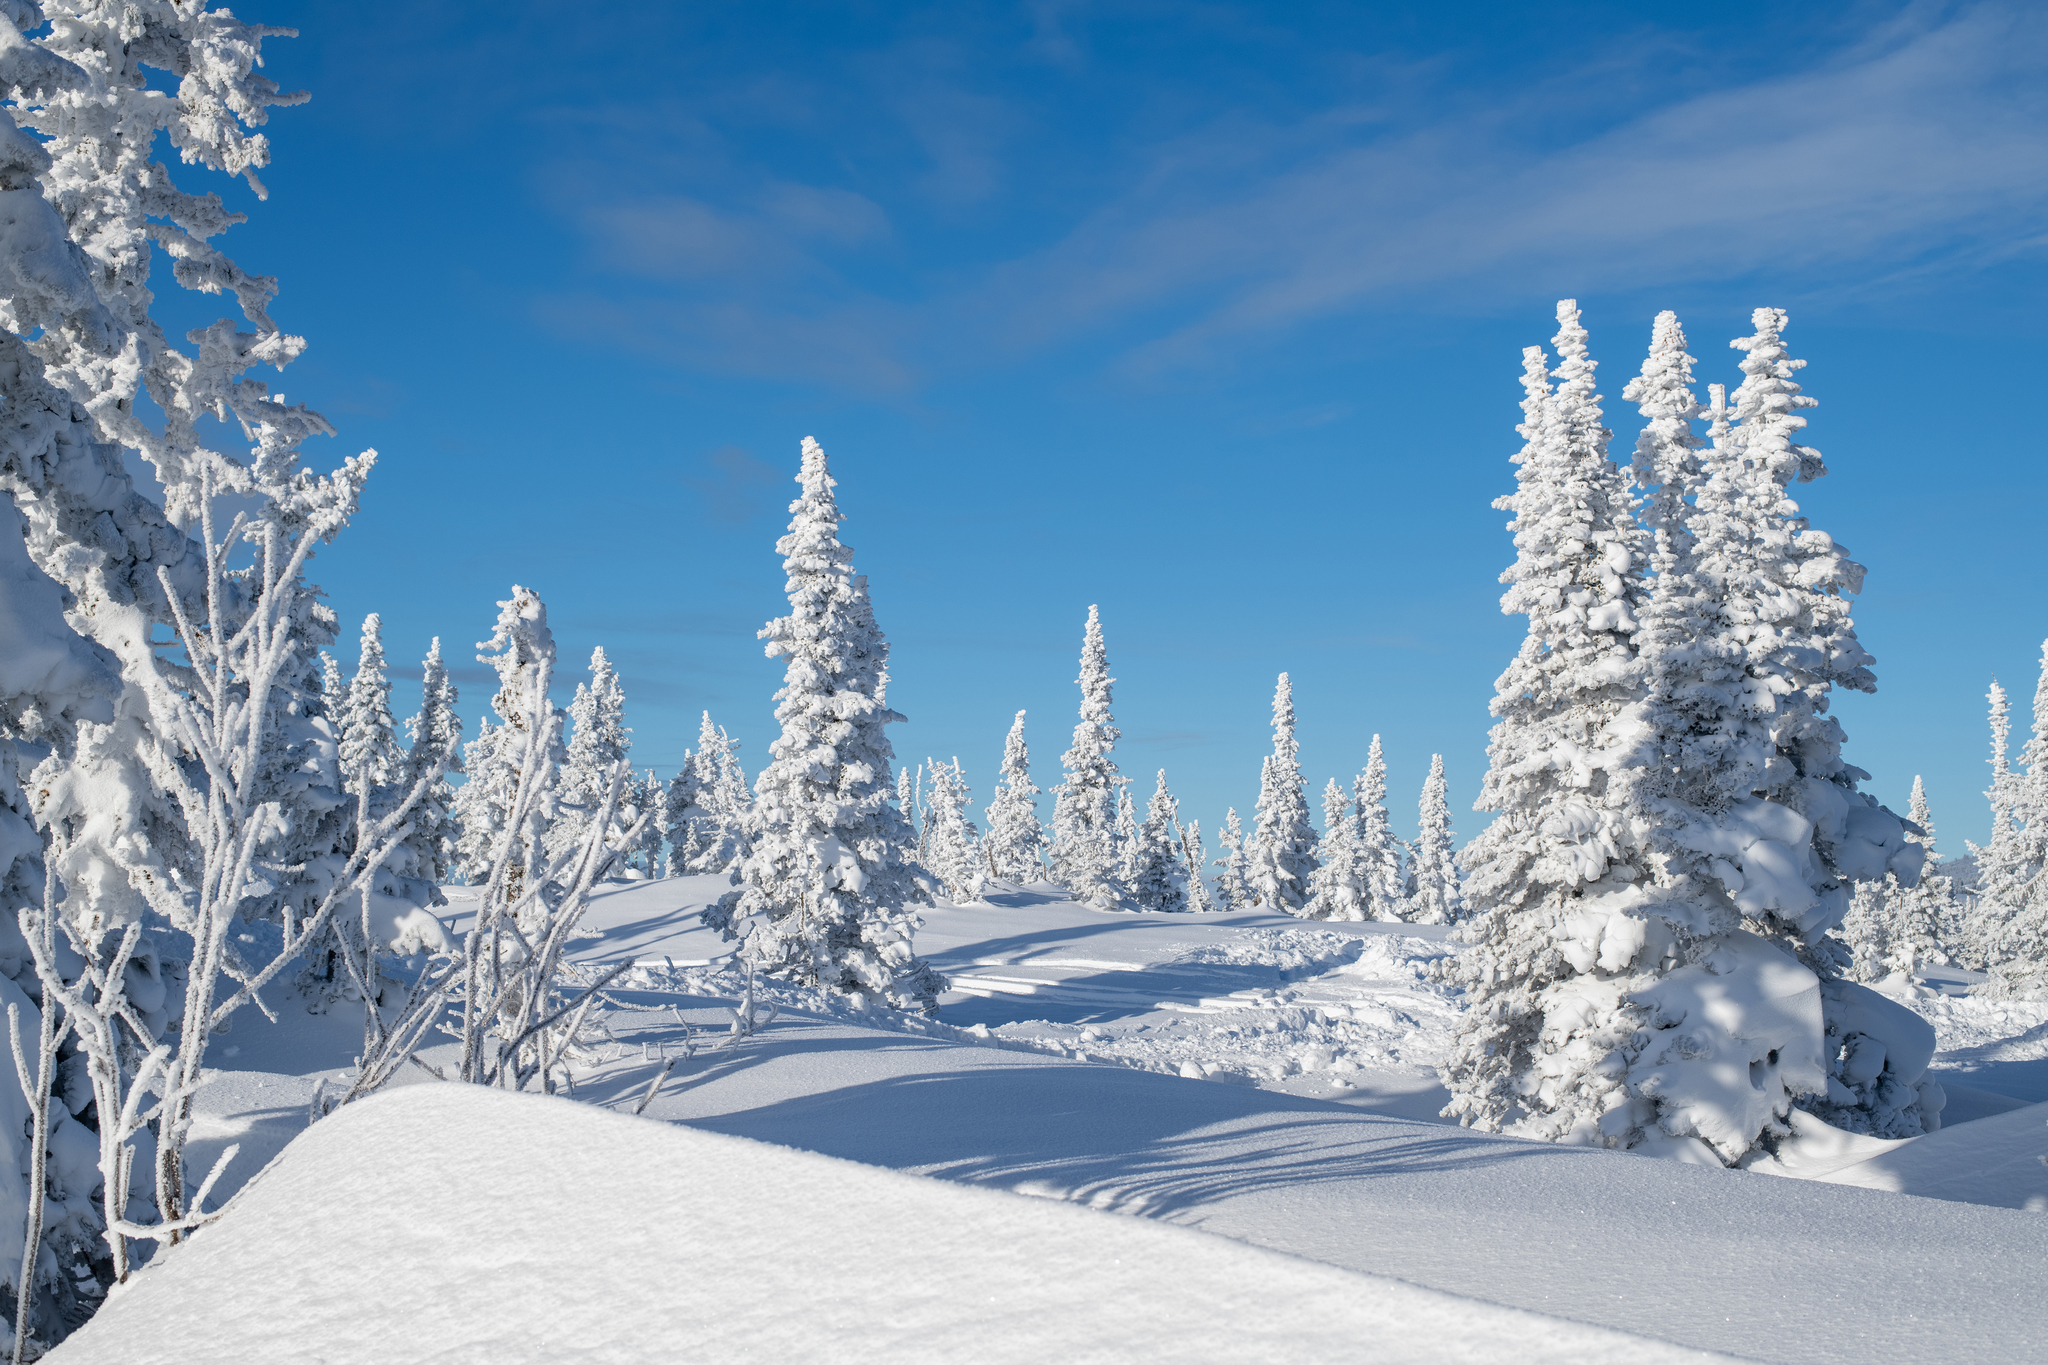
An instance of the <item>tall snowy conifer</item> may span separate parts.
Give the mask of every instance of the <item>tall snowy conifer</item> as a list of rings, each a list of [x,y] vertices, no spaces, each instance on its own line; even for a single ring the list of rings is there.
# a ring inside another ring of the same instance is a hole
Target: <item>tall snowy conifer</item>
[[[1365,919],[1391,922],[1402,918],[1406,905],[1405,880],[1402,865],[1402,843],[1393,833],[1386,803],[1388,791],[1387,772],[1379,735],[1372,736],[1366,767],[1354,782],[1354,801],[1358,816],[1358,852],[1364,879]]]
[[[886,706],[888,647],[875,619],[865,577],[853,572],[851,551],[838,539],[839,511],[824,449],[806,437],[789,532],[776,545],[784,557],[790,613],[764,627],[768,655],[788,659],[776,715],[783,730],[757,783],[751,845],[740,868],[740,890],[705,915],[708,924],[741,941],[745,958],[769,973],[827,989],[876,998],[898,1008],[932,1010],[945,982],[911,947],[919,917],[907,907],[917,890],[907,821],[889,798],[894,753],[884,727],[903,718]]]
[[[1078,682],[1082,692],[1080,715],[1070,749],[1063,758],[1063,781],[1054,790],[1053,840],[1050,849],[1052,880],[1063,886],[1074,899],[1101,909],[1115,909],[1122,896],[1115,825],[1121,780],[1112,757],[1119,734],[1111,711],[1112,689],[1098,607],[1090,605]]]
[[[2009,767],[2003,776],[2002,829],[1995,828],[1989,870],[1980,877],[1980,927],[1989,934],[1987,958],[2000,989],[2032,991],[2048,976],[2048,642],[2044,642],[2028,741],[2021,747],[2016,772]]]
[[[463,829],[459,849],[465,873],[472,880],[487,874],[506,848],[510,848],[505,904],[517,904],[525,894],[527,881],[544,870],[546,833],[559,814],[559,767],[567,753],[560,739],[562,710],[534,693],[553,672],[555,646],[541,598],[529,590],[514,584],[511,597],[503,601],[492,638],[478,644],[478,660],[494,667],[500,684],[491,701],[500,723],[483,723],[464,753],[469,780],[457,793],[457,815]],[[529,762],[549,778],[519,829],[508,825],[514,793]],[[538,714],[548,719],[540,735],[532,734],[526,717]]]
[[[1317,867],[1316,834],[1310,821],[1304,781],[1299,765],[1290,677],[1284,672],[1278,678],[1273,704],[1274,750],[1263,765],[1254,836],[1247,852],[1249,886],[1258,903],[1269,909],[1300,915],[1308,901],[1311,879]]]
[[[415,814],[413,834],[405,841],[417,873],[436,885],[447,880],[453,871],[460,830],[453,813],[455,793],[445,774],[463,771],[459,754],[462,722],[455,709],[459,694],[444,665],[439,637],[434,637],[422,667],[422,701],[420,711],[406,723],[411,747],[408,756],[408,787],[437,766],[443,775],[432,781]],[[446,903],[437,893],[434,904]]]
[[[1199,820],[1190,820],[1182,831],[1182,850],[1187,876],[1187,909],[1194,913],[1213,913],[1220,909],[1211,895],[1204,874],[1206,856]]]
[[[1045,876],[1044,859],[1045,836],[1035,802],[1040,793],[1029,775],[1029,757],[1024,732],[1026,713],[1020,709],[1007,736],[1000,778],[994,797],[987,810],[988,832],[983,844],[990,877],[1021,884],[1036,881]]]
[[[1431,767],[1419,803],[1419,832],[1408,876],[1407,917],[1410,922],[1432,924],[1454,923],[1463,917],[1464,905],[1459,872],[1454,853],[1445,773],[1441,754],[1432,755]]]

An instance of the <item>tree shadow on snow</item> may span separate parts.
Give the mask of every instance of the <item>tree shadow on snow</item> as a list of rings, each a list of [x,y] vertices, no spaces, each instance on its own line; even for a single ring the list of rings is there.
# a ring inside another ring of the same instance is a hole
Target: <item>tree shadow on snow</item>
[[[1053,1196],[1122,1211],[1163,1217],[1257,1190],[1451,1171],[1470,1172],[1514,1162],[1597,1155],[1359,1114],[1317,1101],[1118,1069],[1025,1064],[890,1078],[787,1100],[746,1111],[687,1120],[691,1126],[947,1178]]]

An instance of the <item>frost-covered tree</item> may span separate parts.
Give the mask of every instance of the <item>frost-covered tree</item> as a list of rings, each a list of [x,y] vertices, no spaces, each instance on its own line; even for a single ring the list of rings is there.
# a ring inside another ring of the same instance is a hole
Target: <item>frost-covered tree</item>
[[[1137,875],[1140,852],[1139,827],[1135,804],[1130,794],[1128,777],[1119,780],[1116,804],[1116,817],[1114,827],[1117,883],[1125,903],[1130,900],[1135,879]]]
[[[1996,822],[1991,846],[1980,855],[1977,920],[1986,941],[1984,954],[2001,990],[2032,991],[2048,978],[2048,642],[2044,642],[2028,741],[2022,746],[2017,766],[1994,777],[1994,792],[2003,787],[2002,799],[1993,797]]]
[[[648,817],[641,825],[641,833],[629,851],[628,864],[649,879],[661,877],[663,870],[664,823],[662,817],[666,807],[665,787],[651,768],[645,774],[634,793],[632,802],[622,827],[630,828],[643,813]]]
[[[462,771],[460,753],[462,722],[456,708],[459,693],[447,671],[437,635],[422,663],[422,709],[407,721],[409,782],[416,782],[431,768],[437,769],[416,810],[406,844],[415,872],[438,886],[453,874],[460,829],[454,815],[455,792],[445,775]],[[434,904],[446,903],[437,893]]]
[[[989,876],[1019,884],[1040,880],[1044,875],[1045,833],[1037,812],[1036,800],[1040,793],[1030,777],[1028,752],[1024,732],[1026,713],[1020,709],[1007,736],[1000,777],[995,795],[987,809],[988,833],[983,842]]]
[[[1419,831],[1408,873],[1406,920],[1417,923],[1433,924],[1452,923],[1463,918],[1464,906],[1459,871],[1454,852],[1445,773],[1441,754],[1434,754],[1419,803]]]
[[[1406,903],[1405,880],[1402,865],[1402,841],[1393,833],[1387,807],[1387,773],[1379,735],[1372,736],[1366,767],[1354,781],[1353,794],[1358,820],[1357,844],[1363,879],[1365,919],[1387,921],[1400,919]]]
[[[1120,734],[1112,714],[1112,689],[1098,607],[1090,605],[1078,682],[1082,692],[1080,714],[1071,746],[1063,758],[1063,780],[1054,790],[1053,838],[1050,848],[1051,879],[1066,889],[1075,900],[1104,909],[1116,908],[1122,896],[1115,825],[1121,781],[1112,754]]]
[[[851,551],[838,539],[839,511],[824,449],[806,437],[789,532],[776,545],[784,557],[790,613],[764,627],[768,655],[788,659],[776,715],[782,729],[756,787],[752,842],[740,867],[740,889],[706,914],[706,923],[741,941],[744,957],[766,973],[837,991],[874,997],[898,1008],[932,1009],[945,980],[913,952],[912,937],[921,920],[907,906],[917,891],[908,824],[889,797],[894,753],[884,727],[903,718],[886,706],[888,646],[875,620],[866,578],[853,572]]]
[[[503,860],[508,881],[503,891],[506,905],[518,905],[525,899],[526,881],[546,869],[546,832],[559,815],[559,770],[567,752],[560,740],[560,720],[552,721],[536,734],[529,716],[536,703],[528,695],[540,673],[552,677],[554,657],[540,658],[534,651],[555,647],[543,604],[536,593],[514,584],[511,597],[499,603],[500,613],[492,639],[478,643],[478,660],[494,667],[500,683],[491,703],[499,723],[482,722],[463,756],[469,779],[456,795],[456,814],[463,831],[457,850],[465,877],[477,884]],[[518,800],[529,763],[539,776],[525,779],[526,796]],[[562,710],[549,704],[548,716],[559,717]]]
[[[1304,912],[1305,917],[1334,920],[1363,920],[1365,916],[1367,874],[1360,837],[1360,818],[1354,799],[1332,778],[1327,781],[1323,797],[1324,831],[1318,850],[1320,864],[1312,883],[1312,894]]]
[[[1309,817],[1304,781],[1299,765],[1290,677],[1284,672],[1278,677],[1273,705],[1274,748],[1263,767],[1254,834],[1247,852],[1247,880],[1254,899],[1266,908],[1299,915],[1307,904],[1311,879],[1317,867],[1317,838]]]
[[[601,645],[592,651],[588,684],[579,682],[567,712],[571,729],[558,787],[558,815],[549,826],[549,856],[582,844],[587,822],[604,800],[614,768],[631,750],[631,730],[624,722],[625,700],[622,683]],[[630,826],[638,814],[630,804],[616,811],[613,819]],[[606,830],[607,846],[615,846],[619,830]]]
[[[1182,912],[1189,909],[1188,876],[1181,849],[1182,838],[1178,820],[1178,802],[1168,788],[1164,772],[1160,769],[1144,820],[1135,831],[1133,872],[1129,882],[1131,902],[1137,911]]]
[[[745,852],[753,799],[737,756],[740,745],[721,727],[714,724],[707,711],[701,716],[698,749],[686,755],[681,769],[671,782],[665,807],[673,875],[694,875],[726,872],[736,867]]]
[[[1250,908],[1254,903],[1248,880],[1248,865],[1241,822],[1234,807],[1227,810],[1220,842],[1222,855],[1212,864],[1222,869],[1216,879],[1216,890],[1224,911],[1238,911]]]
[[[1839,975],[1848,953],[1826,935],[1848,908],[1850,881],[1920,871],[1899,821],[1854,789],[1863,775],[1840,761],[1841,732],[1825,711],[1831,687],[1873,685],[1846,611],[1862,569],[1799,517],[1785,486],[1826,472],[1817,454],[1791,440],[1804,423],[1776,309],[1756,313],[1733,428],[1717,408],[1708,451],[1696,467],[1674,415],[1692,411],[1682,331],[1661,319],[1637,394],[1652,428],[1645,466],[1695,483],[1650,505],[1687,506],[1682,535],[1662,536],[1648,602],[1636,581],[1643,557],[1625,486],[1608,460],[1577,310],[1561,306],[1556,390],[1531,354],[1515,523],[1518,557],[1506,606],[1531,616],[1528,642],[1501,687],[1484,807],[1502,814],[1466,853],[1477,916],[1457,970],[1475,999],[1446,1070],[1458,1118],[1495,1131],[1736,1161],[1785,1133],[1794,1102],[1839,1126],[1900,1137],[1938,1123],[1939,1096],[1914,1066],[1925,1024]]]
[[[1888,871],[1883,879],[1857,883],[1839,934],[1853,957],[1846,974],[1855,981],[1877,983],[1893,977],[1909,980],[1922,965],[1946,963],[1947,955],[1941,944],[1941,933],[1950,916],[1951,879],[1936,874],[1935,834],[1922,780],[1915,775],[1908,816],[1921,832],[1907,835],[1924,849],[1924,869],[1916,887],[1903,885],[1896,873]]]
[[[375,990],[374,957],[380,948],[410,951],[447,948],[447,939],[430,909],[442,903],[432,850],[416,844],[418,822],[435,818],[428,803],[437,784],[445,789],[445,773],[459,729],[437,715],[427,720],[428,748],[415,759],[398,744],[397,725],[390,709],[390,686],[381,636],[381,618],[374,612],[363,621],[358,666],[343,697],[338,751],[343,788],[356,804],[355,829],[371,829],[402,800],[415,799],[414,828],[375,872],[364,890],[360,916],[352,916],[357,959],[353,966],[359,994],[364,984]],[[434,686],[451,696],[436,699],[430,691],[426,704],[437,709],[450,703],[453,691],[443,671]],[[430,764],[434,775],[422,796],[411,794]],[[344,845],[353,852],[353,830]]]
[[[926,823],[928,854],[924,866],[938,879],[947,897],[956,903],[966,903],[979,898],[987,873],[978,830],[967,815],[971,793],[957,757],[949,765],[928,759],[926,769],[930,773],[928,811]]]
[[[1186,874],[1187,910],[1194,913],[1213,913],[1220,909],[1210,892],[1204,874],[1206,856],[1199,820],[1190,820],[1182,831],[1182,853]]]

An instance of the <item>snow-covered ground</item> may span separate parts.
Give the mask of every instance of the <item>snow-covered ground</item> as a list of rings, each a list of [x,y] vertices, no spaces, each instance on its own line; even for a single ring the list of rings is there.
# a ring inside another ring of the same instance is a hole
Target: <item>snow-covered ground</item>
[[[679,1058],[646,1117],[949,1181],[1171,1223],[1350,1272],[1692,1347],[1785,1362],[2048,1358],[2048,1314],[2031,1282],[2048,1249],[2048,1173],[2048,1007],[1933,995],[1914,1001],[1940,1031],[1952,1122],[1938,1135],[1903,1144],[1815,1138],[1778,1169],[1798,1181],[1483,1136],[1443,1123],[1433,1064],[1455,1025],[1457,1001],[1431,979],[1429,964],[1456,948],[1441,931],[1402,925],[1319,924],[1266,915],[1109,915],[1070,905],[1040,886],[928,912],[918,947],[954,979],[937,1021],[914,1020],[780,987],[761,991],[782,1013],[753,1039],[715,1049],[742,981],[694,915],[719,884],[705,878],[615,885],[598,896],[575,955],[583,966],[632,960],[607,1021],[615,1039],[577,1080],[577,1098],[630,1112],[669,1058]],[[314,1085],[343,1075],[360,1038],[360,1018],[341,1006],[322,1016],[291,1009],[275,1029],[252,1016],[217,1043],[196,1167],[232,1140],[244,1144],[227,1184],[239,1185],[302,1131]],[[765,1214],[758,1240],[703,1245],[688,1260],[739,1277],[775,1262],[836,1275]],[[266,1180],[224,1221],[125,1294],[138,1295],[185,1260],[203,1285],[202,1249],[260,1221]],[[513,1180],[481,1156],[430,1162],[441,1178],[494,1210]],[[647,1167],[756,1161],[758,1147],[668,1146]],[[348,1134],[363,1163],[395,1135],[350,1112],[313,1130]],[[667,1128],[618,1118],[573,1139],[641,1151],[639,1133]],[[270,1179],[375,1180],[330,1169],[340,1158],[325,1146],[328,1175],[303,1175],[297,1152]],[[1227,1329],[1186,1306],[1186,1341],[1226,1342]],[[1297,1359],[1324,1352],[1332,1317],[1304,1328]],[[490,1212],[460,1236],[514,1246]],[[789,1181],[852,1182],[842,1167],[806,1166]],[[410,1093],[366,1114],[401,1128]],[[261,1232],[240,1231],[234,1255],[261,1259]],[[989,1204],[991,1228],[1026,1218],[1012,1203]],[[1467,1358],[1538,1358],[1474,1342]],[[1074,1339],[1045,1338],[1045,1354],[1075,1354]],[[1216,1268],[1235,1250],[1186,1253]],[[643,1254],[611,1240],[621,1267]],[[417,1072],[407,1091],[445,1089]],[[971,1215],[930,1212],[932,1228]]]

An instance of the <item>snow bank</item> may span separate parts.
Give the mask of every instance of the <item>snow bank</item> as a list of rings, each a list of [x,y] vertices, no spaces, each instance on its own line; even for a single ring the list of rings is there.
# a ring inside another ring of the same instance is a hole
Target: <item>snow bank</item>
[[[807,1153],[614,1115],[570,1102],[449,1084],[397,1090],[337,1114],[297,1140],[216,1225],[142,1275],[54,1355],[58,1362],[413,1362],[740,1360],[1210,1361],[1653,1362],[1715,1359],[1681,1348],[1294,1259],[1185,1229],[914,1177]]]
[[[2038,1104],[1979,1119],[1905,1142],[1886,1144],[1887,1149],[1862,1161],[1812,1177],[1831,1183],[1960,1202],[2048,1212],[2048,1104]]]

